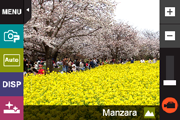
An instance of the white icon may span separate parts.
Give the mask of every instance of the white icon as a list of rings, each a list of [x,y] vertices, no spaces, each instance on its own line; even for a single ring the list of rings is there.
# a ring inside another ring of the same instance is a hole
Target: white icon
[[[21,15],[22,13],[22,9],[2,9],[2,15]]]
[[[30,9],[29,8],[26,9],[29,13]]]
[[[176,86],[176,80],[163,80],[163,86]]]
[[[17,87],[21,86],[21,81],[3,81],[3,88],[19,88]]]
[[[20,54],[4,54],[3,57],[3,66],[6,67],[20,67]]]
[[[12,105],[13,107],[13,104],[10,103],[10,100],[8,104],[6,104],[4,105],[8,107],[9,108],[4,110],[4,114],[20,114],[20,110],[15,106],[14,106],[13,109],[10,109]]]
[[[151,112],[148,110],[145,115],[147,117],[153,117],[154,116],[153,112]]]
[[[175,31],[165,31],[165,41],[175,41]]]
[[[8,32],[4,32],[4,41],[7,42],[12,42],[16,43],[17,40],[20,40],[20,37],[17,32],[12,31],[14,30],[9,30]]]
[[[175,17],[175,7],[165,7],[165,16],[168,17]]]

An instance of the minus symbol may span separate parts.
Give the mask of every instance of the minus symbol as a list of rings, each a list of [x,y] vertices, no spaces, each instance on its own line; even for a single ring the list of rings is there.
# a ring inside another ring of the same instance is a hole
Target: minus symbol
[[[174,35],[167,35],[168,37],[172,37]]]

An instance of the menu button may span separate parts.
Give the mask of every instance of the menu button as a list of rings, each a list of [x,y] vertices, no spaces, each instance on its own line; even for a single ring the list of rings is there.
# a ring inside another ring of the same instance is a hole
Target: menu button
[[[2,9],[2,15],[21,15],[22,13],[22,9]]]

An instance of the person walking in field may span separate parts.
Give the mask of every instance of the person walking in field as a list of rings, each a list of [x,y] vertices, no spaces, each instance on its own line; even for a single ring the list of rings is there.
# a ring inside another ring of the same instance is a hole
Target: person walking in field
[[[100,60],[98,58],[97,61],[97,67],[100,63]]]
[[[153,60],[153,63],[156,63],[157,61],[155,57]]]
[[[66,56],[66,61],[65,65],[66,69],[66,73],[68,70],[68,60],[69,60]]]
[[[72,62],[69,58],[68,63],[68,67],[72,67]]]
[[[69,66],[67,72],[68,73],[69,73],[73,72],[72,67],[73,66]]]
[[[148,63],[152,63],[150,57]]]
[[[79,72],[79,68],[80,62],[78,58],[76,61],[76,62],[75,66],[76,64],[76,68]]]
[[[30,61],[28,61],[27,67],[29,71],[32,66],[32,63],[31,65]]]
[[[43,70],[42,67],[44,66],[40,65],[39,66],[38,74],[45,74],[44,68]]]
[[[95,66],[97,66],[97,61],[95,57],[93,61]]]
[[[86,68],[89,68],[89,61],[87,61],[86,64]]]
[[[140,63],[145,63],[145,61],[146,60],[142,59],[141,58]]]
[[[131,59],[131,63],[134,63],[134,61],[132,57]]]
[[[37,62],[35,62],[34,67],[37,71],[38,68],[38,66]]]
[[[123,62],[121,58],[120,57],[119,64],[121,64]]]
[[[90,59],[90,62],[89,69],[92,68],[96,67],[95,66],[95,65],[92,59]]]
[[[82,60],[83,65],[84,69],[86,68],[86,64],[84,60]]]
[[[108,62],[107,57],[104,62],[105,65],[109,63]]]
[[[125,63],[129,63],[127,62],[130,60],[126,59]]]
[[[67,72],[66,65],[66,58],[64,58],[63,61],[63,67],[62,71]]]
[[[76,72],[76,65],[74,63],[72,66],[72,71],[75,72]]]
[[[81,59],[80,62],[79,69],[84,71],[85,69],[84,64]]]

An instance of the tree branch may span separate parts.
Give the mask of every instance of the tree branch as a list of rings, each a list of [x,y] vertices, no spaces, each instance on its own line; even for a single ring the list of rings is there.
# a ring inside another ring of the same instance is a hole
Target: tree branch
[[[63,44],[67,41],[72,38],[79,37],[87,36],[90,35],[95,32],[99,30],[100,29],[102,28],[100,27],[99,27],[93,31],[90,32],[86,34],[77,35],[66,37],[58,47],[59,48],[61,48]]]
[[[33,51],[32,50],[37,52],[44,53],[46,52],[44,51],[39,50],[41,49],[34,48],[30,48],[24,47],[25,50]]]
[[[61,17],[63,18],[61,19],[57,22],[56,29],[54,32],[54,35],[53,33],[52,37],[56,37],[59,31],[62,27],[62,26],[65,21],[66,16],[63,16],[65,17]],[[60,23],[60,27],[59,25]],[[58,26],[59,26],[59,27],[58,28]]]

